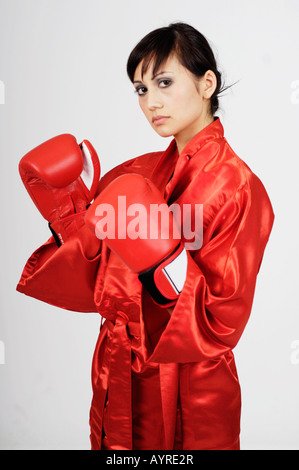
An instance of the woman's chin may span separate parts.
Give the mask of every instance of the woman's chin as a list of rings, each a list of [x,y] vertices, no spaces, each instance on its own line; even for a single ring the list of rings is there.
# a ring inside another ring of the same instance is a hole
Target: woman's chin
[[[168,129],[160,129],[154,128],[155,131],[159,136],[164,137],[169,137],[173,136],[173,132],[172,132]]]

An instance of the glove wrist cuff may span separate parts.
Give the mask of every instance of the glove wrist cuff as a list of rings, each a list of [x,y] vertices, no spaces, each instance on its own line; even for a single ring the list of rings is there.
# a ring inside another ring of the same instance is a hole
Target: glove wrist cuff
[[[181,242],[170,255],[160,263],[152,268],[139,274],[138,278],[151,295],[155,303],[167,307],[171,306],[175,304],[182,290],[186,278],[187,268],[187,254],[183,244]]]
[[[59,247],[65,243],[67,239],[71,237],[75,233],[84,225],[84,218],[86,211],[84,211],[79,213],[73,214],[64,218],[58,219],[53,222],[48,224],[51,232],[55,240],[58,247]]]

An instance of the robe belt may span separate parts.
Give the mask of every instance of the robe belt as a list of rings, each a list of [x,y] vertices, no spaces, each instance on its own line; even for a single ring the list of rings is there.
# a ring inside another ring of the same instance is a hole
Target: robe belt
[[[129,322],[126,314],[121,313],[121,315],[117,315],[115,323],[110,320],[106,320],[105,323],[111,333],[111,349],[108,388],[109,412],[108,435],[109,445],[110,448],[120,450],[132,450],[132,391],[131,384],[132,378],[131,374],[132,370],[131,353],[131,340],[128,335],[136,336],[140,336],[140,324],[136,322]],[[161,396],[163,425],[164,425],[165,445],[167,450],[173,449],[176,425],[178,390],[178,364],[174,363],[159,364]]]
[[[109,320],[105,320],[105,324],[112,333],[111,338],[111,349],[108,388],[109,411],[108,416],[108,432],[109,448],[117,450],[132,450],[132,410],[131,369],[131,342],[128,336],[128,331],[136,334],[138,323],[129,322],[126,314],[121,314],[116,317],[115,323]]]

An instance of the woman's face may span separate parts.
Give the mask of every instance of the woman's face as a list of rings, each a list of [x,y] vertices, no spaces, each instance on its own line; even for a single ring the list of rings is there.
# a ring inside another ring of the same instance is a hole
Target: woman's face
[[[207,71],[204,76],[198,79],[187,69],[182,65],[174,54],[172,54],[153,77],[153,60],[142,78],[141,76],[142,60],[137,67],[134,76],[134,85],[139,97],[139,104],[149,123],[158,134],[163,137],[173,136],[182,141],[190,139],[214,119],[210,112],[210,104],[209,100],[215,90],[216,84],[216,75],[211,71]]]

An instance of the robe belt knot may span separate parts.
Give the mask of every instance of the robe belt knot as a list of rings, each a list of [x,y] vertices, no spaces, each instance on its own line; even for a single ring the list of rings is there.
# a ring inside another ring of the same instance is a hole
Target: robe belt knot
[[[118,315],[116,318],[115,322],[114,322],[110,320],[106,320],[106,322],[107,326],[110,331],[113,331],[116,325],[125,325],[129,334],[129,335],[139,337],[141,333],[140,323],[139,322],[135,322],[129,321],[128,317],[124,314],[126,316]]]

